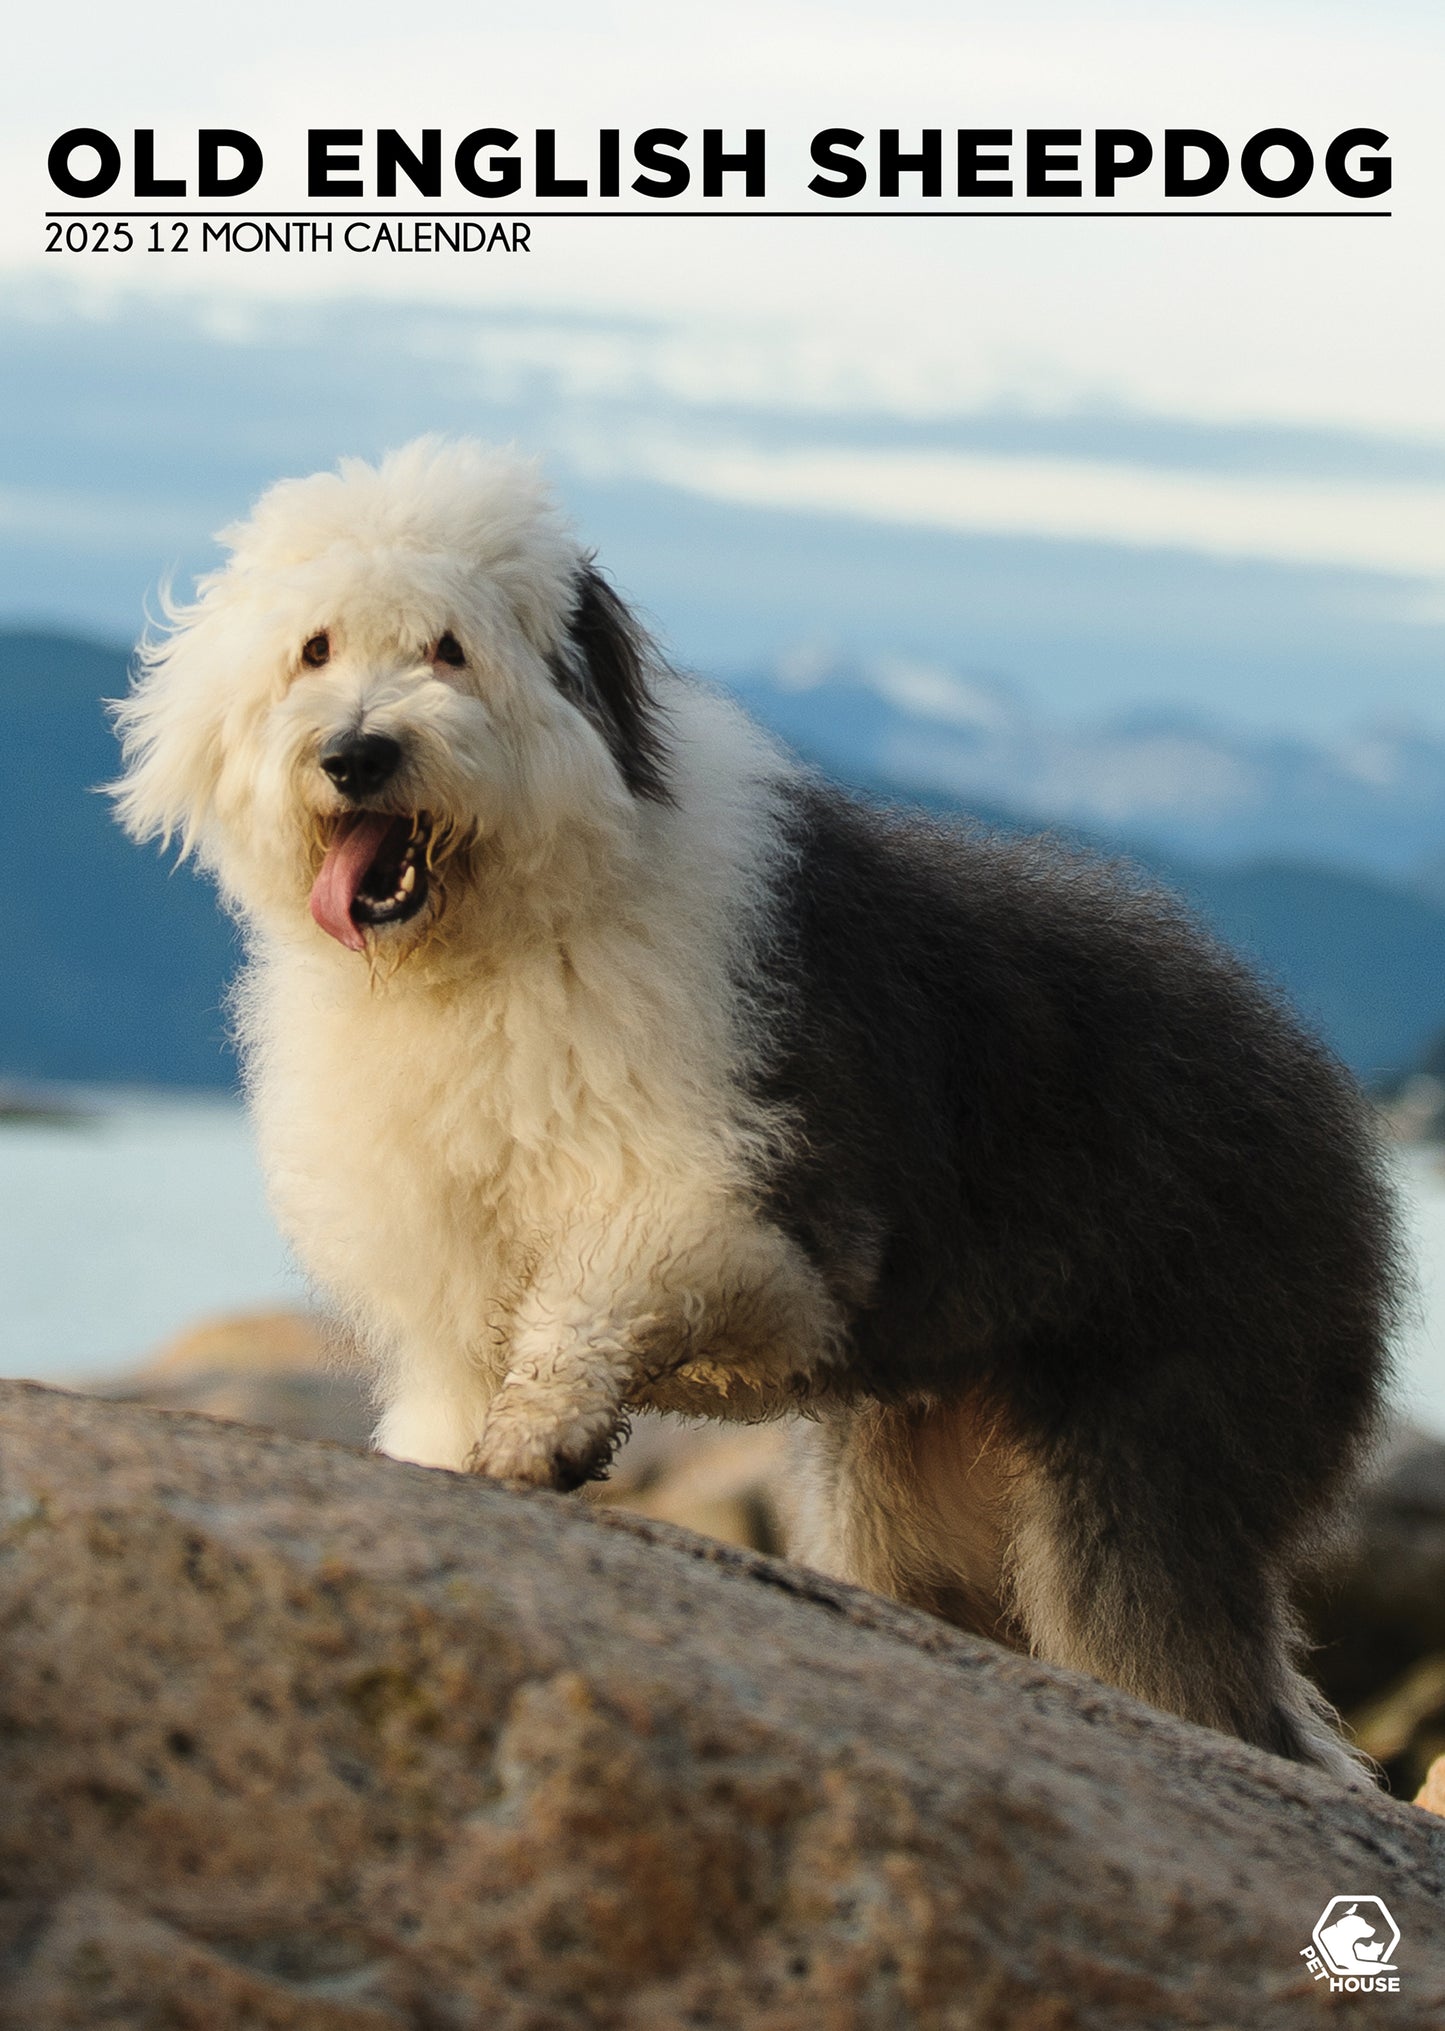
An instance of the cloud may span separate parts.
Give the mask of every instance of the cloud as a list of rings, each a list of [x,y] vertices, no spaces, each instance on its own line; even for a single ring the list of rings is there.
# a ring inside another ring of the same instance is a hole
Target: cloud
[[[779,447],[643,429],[629,440],[598,437],[580,448],[581,463],[597,475],[636,475],[729,502],[765,508],[829,513],[968,534],[1023,535],[1342,567],[1445,582],[1445,485],[1162,470],[1073,458],[1012,457],[880,447]]]
[[[564,0],[501,16],[448,0],[407,21],[382,0],[358,0],[339,33],[334,9],[306,0],[257,0],[245,23],[164,0],[116,8],[84,0],[66,9],[29,9],[10,27],[0,146],[0,270],[106,268],[88,256],[46,263],[40,232],[49,141],[83,119],[125,130],[153,123],[164,161],[187,160],[198,123],[240,124],[266,144],[270,203],[300,201],[303,132],[309,125],[439,127],[451,138],[493,121],[524,135],[541,123],[583,154],[599,126],[767,126],[776,167],[770,203],[805,189],[808,136],[825,124],[916,128],[1204,124],[1239,142],[1262,125],[1291,124],[1317,141],[1362,121],[1387,131],[1398,166],[1390,220],[1206,220],[763,220],[549,220],[539,206],[530,257],[469,263],[459,258],[137,256],[115,266],[118,279],[166,302],[202,283],[243,301],[364,295],[497,309],[659,316],[683,331],[695,376],[712,371],[730,343],[755,354],[762,335],[804,385],[813,372],[826,396],[933,413],[1007,398],[1060,407],[1103,402],[1210,420],[1295,421],[1445,435],[1445,378],[1439,374],[1441,175],[1434,77],[1445,34],[1437,11],[1398,1],[1365,20],[1342,0],[1254,6],[1199,0],[1079,7],[1039,0],[992,11],[905,0],[885,13],[861,0],[739,0],[725,22],[656,0],[627,0],[609,12]]]
[[[1021,676],[1045,698],[1103,705],[1205,696],[1253,718],[1293,723],[1357,719],[1366,700],[1439,719],[1440,618],[1445,612],[1445,448],[1424,439],[1207,421],[1119,406],[968,405],[921,413],[814,375],[809,350],[663,316],[347,302],[270,303],[199,292],[165,301],[55,283],[14,292],[0,307],[0,535],[0,612],[135,633],[148,590],[174,565],[180,582],[213,559],[207,539],[273,477],[380,452],[427,428],[516,441],[546,457],[579,524],[687,661],[737,669],[802,639],[901,651]]]

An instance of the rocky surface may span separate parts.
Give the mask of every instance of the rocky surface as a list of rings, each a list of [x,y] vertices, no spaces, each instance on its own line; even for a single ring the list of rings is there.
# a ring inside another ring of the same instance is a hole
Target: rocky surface
[[[1152,2026],[1438,2025],[1445,2014],[1445,1825],[1428,1813],[1315,1776],[796,1569],[649,1521],[195,1417],[0,1385],[0,2016],[8,2031],[108,2025],[341,2031],[741,2026],[750,2031],[1143,2031]],[[1300,1955],[1329,1897],[1382,1895],[1401,1929],[1399,1994],[1327,1995]]]
[[[1427,1774],[1425,1782],[1417,1796],[1415,1802],[1419,1807],[1445,1817],[1445,1755],[1434,1761]]]
[[[186,1409],[260,1425],[298,1437],[334,1439],[358,1447],[366,1444],[377,1418],[357,1368],[338,1336],[317,1318],[289,1311],[264,1311],[203,1320],[164,1345],[137,1371],[99,1386],[96,1392],[114,1400],[144,1402],[168,1409]]]
[[[1329,1695],[1348,1716],[1363,1747],[1382,1764],[1399,1795],[1413,1795],[1434,1759],[1445,1753],[1445,1444],[1407,1427],[1395,1435],[1347,1518],[1334,1556],[1320,1573],[1307,1602],[1310,1627],[1318,1647],[1312,1665]]]
[[[138,1370],[101,1386],[96,1392],[117,1401],[139,1402],[240,1420],[298,1437],[329,1438],[357,1446],[366,1444],[377,1417],[358,1367],[337,1333],[315,1318],[291,1312],[256,1312],[204,1320],[166,1344]],[[750,1427],[709,1425],[671,1416],[640,1415],[606,1482],[588,1485],[585,1499],[683,1525],[729,1542],[772,1552],[782,1549],[781,1492],[787,1469],[787,1431],[782,1425]]]
[[[1307,1587],[1305,1606],[1315,1653],[1311,1667],[1398,1797],[1414,1797],[1434,1759],[1445,1754],[1445,1444],[1404,1427],[1393,1435],[1338,1535],[1333,1553]],[[363,1382],[338,1338],[315,1319],[291,1313],[256,1313],[204,1322],[174,1340],[136,1373],[108,1386],[107,1395],[238,1418],[302,1437],[327,1437],[364,1445],[375,1418]],[[786,1427],[719,1427],[668,1417],[640,1416],[607,1481],[584,1490],[584,1499],[682,1525],[732,1543],[770,1552],[783,1550],[789,1451]]]
[[[1403,1427],[1389,1441],[1306,1594],[1307,1621],[1315,1649],[1312,1668],[1397,1797],[1416,1795],[1433,1761],[1445,1753],[1445,1443]],[[204,1322],[173,1341],[136,1373],[109,1386],[110,1396],[246,1420],[301,1437],[327,1437],[364,1445],[375,1418],[364,1385],[339,1340],[316,1320],[291,1313],[259,1313]],[[789,1452],[786,1426],[719,1427],[668,1417],[640,1416],[606,1483],[587,1487],[584,1499],[682,1525],[725,1541],[770,1552],[783,1550]]]

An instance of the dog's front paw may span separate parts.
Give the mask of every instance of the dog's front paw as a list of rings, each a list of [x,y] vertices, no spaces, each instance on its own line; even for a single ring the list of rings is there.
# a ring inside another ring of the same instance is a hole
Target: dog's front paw
[[[610,1433],[599,1439],[563,1441],[556,1433],[541,1433],[508,1423],[490,1422],[466,1460],[467,1471],[514,1484],[570,1492],[590,1480],[603,1477],[616,1443]]]

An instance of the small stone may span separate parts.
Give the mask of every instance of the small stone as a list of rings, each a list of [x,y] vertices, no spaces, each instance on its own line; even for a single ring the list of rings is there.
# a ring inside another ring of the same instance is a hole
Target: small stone
[[[1445,1817],[1445,1755],[1435,1758],[1427,1774],[1425,1782],[1414,1801],[1416,1805],[1432,1813]]]

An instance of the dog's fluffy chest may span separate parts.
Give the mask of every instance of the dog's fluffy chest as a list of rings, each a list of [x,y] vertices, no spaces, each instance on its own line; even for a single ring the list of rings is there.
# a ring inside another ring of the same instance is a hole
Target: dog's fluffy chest
[[[684,1234],[719,1221],[735,1197],[737,1101],[714,1036],[681,1033],[668,983],[639,981],[637,952],[606,981],[595,952],[552,946],[438,991],[366,987],[290,957],[272,957],[258,966],[243,1000],[253,1100],[264,1160],[278,1214],[311,1271],[370,1338],[417,1337],[473,1346],[502,1336],[506,1309],[549,1257],[619,1249],[626,1237],[655,1257],[675,1252]]]

